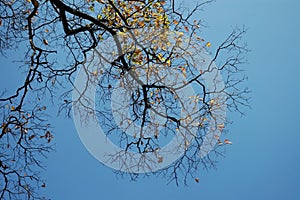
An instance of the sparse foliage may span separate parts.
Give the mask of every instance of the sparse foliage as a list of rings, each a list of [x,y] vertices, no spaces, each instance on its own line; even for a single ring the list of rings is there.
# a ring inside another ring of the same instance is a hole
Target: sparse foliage
[[[247,51],[246,46],[240,42],[245,29],[234,29],[219,47],[201,36],[202,21],[191,19],[202,7],[212,1],[195,3],[192,9],[187,9],[180,1],[170,0],[129,0],[125,1],[115,0],[19,0],[0,0],[0,51],[4,56],[7,49],[13,49],[20,46],[25,47],[24,54],[25,61],[21,67],[26,73],[23,83],[11,97],[4,92],[0,95],[1,122],[0,143],[0,199],[42,199],[38,190],[47,186],[39,174],[39,167],[43,168],[42,160],[52,148],[53,130],[47,120],[47,105],[43,105],[43,99],[49,99],[55,104],[59,105],[59,112],[71,117],[71,107],[76,108],[83,124],[89,120],[91,115],[99,121],[108,138],[116,141],[122,151],[109,156],[110,162],[119,162],[120,170],[115,171],[122,175],[127,174],[134,180],[138,175],[131,166],[125,166],[126,160],[120,159],[126,155],[126,159],[134,159],[129,152],[134,152],[141,156],[139,160],[134,161],[139,169],[144,163],[149,167],[140,171],[160,175],[179,184],[181,180],[186,184],[189,177],[198,183],[200,179],[197,176],[200,168],[214,167],[214,155],[221,155],[220,147],[233,143],[221,134],[226,128],[227,121],[222,114],[225,105],[231,111],[243,113],[242,108],[248,105],[247,89],[242,87],[245,79],[240,73],[242,71],[240,65],[244,63],[243,53]],[[169,161],[160,150],[164,144],[178,134],[183,140],[173,151],[180,155],[178,159],[157,171],[151,169],[151,162],[158,165]],[[81,70],[85,70],[85,90],[78,89],[76,83],[76,75]],[[91,84],[97,85],[97,99],[91,103],[86,92]],[[209,155],[203,148],[203,144],[218,142]],[[211,126],[218,133],[212,135],[209,141],[204,137],[211,131]],[[216,85],[208,86],[204,77],[210,77]],[[211,60],[200,56],[207,51],[211,52]],[[195,88],[194,94],[182,92],[185,88]],[[71,98],[71,91],[80,91],[78,96]],[[116,100],[113,109],[104,105],[111,105],[112,98]],[[120,104],[116,92],[127,104]],[[130,92],[130,98],[121,95],[123,91]],[[119,115],[119,122],[114,119],[113,111]],[[216,83],[220,74],[224,83]],[[147,161],[143,155],[151,155]]]

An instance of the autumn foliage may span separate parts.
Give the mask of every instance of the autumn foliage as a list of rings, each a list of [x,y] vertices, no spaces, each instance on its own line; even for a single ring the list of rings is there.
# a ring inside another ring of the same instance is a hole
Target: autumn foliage
[[[128,121],[136,122],[142,131],[150,122],[149,113],[154,112],[164,119],[164,123],[156,124],[158,128],[148,135],[141,131],[129,137],[113,123],[112,114],[99,108],[97,115],[107,132],[108,138],[112,134],[119,133],[119,143],[126,151],[133,151],[140,154],[155,154],[155,162],[160,164],[168,160],[158,153],[161,147],[160,141],[183,131],[196,130],[191,139],[183,141],[184,152],[181,157],[166,167],[148,174],[161,175],[169,181],[175,181],[178,185],[182,180],[185,185],[190,178],[198,183],[199,169],[215,167],[214,159],[222,154],[221,146],[234,144],[224,134],[228,121],[224,118],[221,124],[214,113],[225,101],[228,110],[243,113],[242,106],[248,106],[248,91],[243,84],[245,77],[240,75],[241,69],[240,65],[244,63],[243,55],[247,50],[244,44],[240,41],[246,30],[238,28],[232,31],[222,44],[216,44],[200,35],[203,30],[202,21],[194,18],[197,12],[211,1],[198,2],[187,8],[178,0],[85,0],[79,1],[63,0],[0,0],[0,52],[4,56],[7,51],[18,48],[23,54],[21,69],[25,72],[23,84],[18,87],[12,95],[5,93],[5,87],[0,93],[0,199],[43,199],[39,189],[47,188],[40,175],[40,169],[45,167],[42,161],[53,148],[53,142],[56,137],[55,130],[48,121],[48,107],[57,104],[59,114],[71,117],[71,106],[84,105],[88,101],[84,93],[77,99],[71,99],[71,92],[77,89],[74,81],[79,70],[92,63],[106,63],[107,68],[97,68],[86,72],[89,82],[96,82],[99,88],[99,105],[109,105],[108,98],[116,88],[115,82],[120,81],[120,87],[132,89],[131,85],[123,79],[129,74],[138,85],[132,96],[129,106],[134,117],[130,119],[124,118],[124,123]],[[213,135],[212,139],[216,144],[210,154],[204,157],[199,156],[200,149],[214,119],[214,129],[222,133]],[[224,83],[222,88],[206,86],[203,76],[212,74],[223,75]],[[181,85],[165,85],[161,84],[165,78],[160,72],[178,74],[178,80],[185,80]],[[186,98],[186,102],[181,102],[177,94],[180,89],[191,86],[196,87],[196,93]],[[178,111],[180,107],[195,106],[196,118],[193,114],[179,115]],[[211,59],[194,60],[204,52],[210,52]],[[134,179],[139,175],[135,173],[125,173],[121,170],[115,172]],[[107,52],[101,48],[107,41],[111,41],[112,51]],[[94,110],[90,107],[85,107],[84,112],[78,114],[83,117]],[[227,97],[220,100],[213,94],[220,94]],[[153,78],[156,82],[144,81]],[[216,61],[218,66],[212,67]],[[161,107],[166,111],[160,112]]]

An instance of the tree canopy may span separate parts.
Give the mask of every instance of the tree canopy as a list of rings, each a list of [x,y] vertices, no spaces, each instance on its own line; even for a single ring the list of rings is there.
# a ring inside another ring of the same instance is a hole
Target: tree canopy
[[[143,174],[161,175],[170,181],[187,183],[189,178],[199,182],[199,168],[214,168],[216,156],[222,155],[222,146],[233,143],[224,134],[228,120],[225,115],[227,110],[243,114],[243,107],[248,106],[248,90],[243,82],[247,79],[242,73],[241,65],[245,62],[243,55],[247,50],[246,45],[241,41],[245,28],[236,28],[217,46],[201,36],[201,30],[206,27],[195,16],[209,1],[191,3],[192,8],[186,7],[184,2],[172,0],[77,0],[0,0],[0,50],[3,57],[9,49],[21,48],[25,56],[20,68],[26,72],[23,84],[15,90],[14,95],[9,95],[4,91],[0,91],[1,124],[0,141],[0,199],[42,199],[38,189],[46,187],[45,181],[41,179],[39,167],[44,168],[42,160],[52,150],[55,129],[47,119],[48,104],[59,105],[59,113],[73,118],[79,131],[81,127],[97,125],[102,128],[92,130],[102,132],[104,136],[115,143],[117,150],[107,152],[105,158],[96,158],[112,168],[117,173],[134,179]],[[92,145],[90,136],[80,133],[82,140]]]

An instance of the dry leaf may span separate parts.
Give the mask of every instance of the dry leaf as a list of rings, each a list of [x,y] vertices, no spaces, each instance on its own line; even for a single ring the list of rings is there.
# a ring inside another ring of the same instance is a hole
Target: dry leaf
[[[52,86],[55,84],[56,80],[56,78],[53,78],[52,81]]]
[[[47,45],[49,44],[47,40],[45,39],[44,38],[43,42],[46,46]]]
[[[163,161],[163,157],[158,157],[158,163],[162,163]]]
[[[95,76],[97,76],[98,75],[98,71],[96,70],[91,73]]]
[[[219,124],[217,125],[219,129],[221,129],[225,128],[225,125],[223,124]]]
[[[35,136],[36,135],[31,135],[29,138],[29,140],[32,140]]]
[[[227,139],[225,139],[224,142],[226,144],[230,144],[231,146],[232,142]]]

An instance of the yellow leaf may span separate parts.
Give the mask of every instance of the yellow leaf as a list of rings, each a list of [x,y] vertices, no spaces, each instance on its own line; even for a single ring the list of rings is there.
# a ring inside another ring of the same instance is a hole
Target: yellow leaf
[[[169,58],[166,62],[166,63],[169,67],[171,64],[171,62]]]
[[[138,24],[140,25],[138,26],[144,27],[145,25],[144,21],[140,21]]]
[[[157,56],[159,60],[159,61],[164,62],[165,59],[164,58],[162,54],[158,54]]]
[[[207,42],[205,46],[207,47],[211,47],[211,43],[209,42]]]
[[[185,34],[182,32],[180,32],[178,33],[179,37],[183,36]]]
[[[94,8],[95,7],[91,6],[89,8],[90,11],[94,12]]]
[[[91,73],[95,76],[97,76],[98,75],[98,71],[96,70]]]

